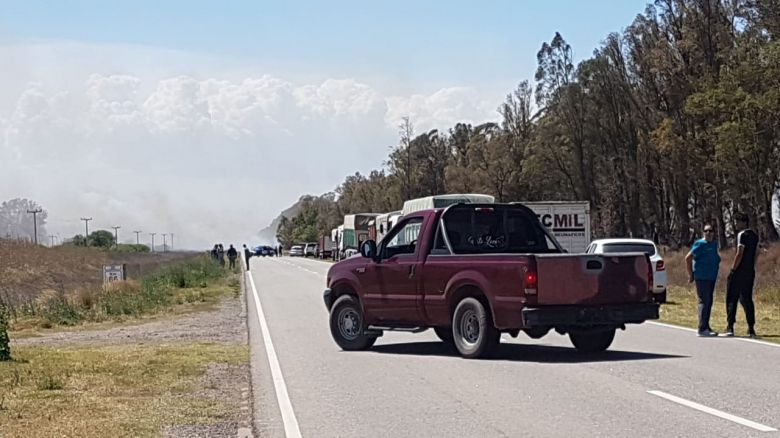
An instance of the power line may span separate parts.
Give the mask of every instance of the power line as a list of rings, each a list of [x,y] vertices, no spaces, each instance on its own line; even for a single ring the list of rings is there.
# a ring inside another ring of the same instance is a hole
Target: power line
[[[136,234],[137,241],[137,245],[141,245],[140,244],[139,236],[142,231],[138,230],[139,231],[134,231],[132,232]]]
[[[34,242],[36,246],[38,244],[37,233],[37,214],[42,212],[42,209],[38,208],[39,209],[31,210],[27,210],[27,213],[33,214],[34,222]]]
[[[93,220],[93,218],[83,218],[82,216],[81,220],[85,222],[85,246],[89,246],[88,243],[89,233],[88,229],[88,225],[89,221]]]

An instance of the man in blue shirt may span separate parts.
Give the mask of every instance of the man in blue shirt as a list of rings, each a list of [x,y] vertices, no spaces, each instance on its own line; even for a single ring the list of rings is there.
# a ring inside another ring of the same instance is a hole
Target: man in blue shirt
[[[704,237],[694,242],[690,251],[686,256],[687,269],[689,276],[689,282],[695,282],[698,298],[698,308],[699,318],[698,335],[704,337],[718,336],[718,333],[712,330],[709,324],[715,286],[718,274],[720,259],[718,251],[718,244],[715,240],[714,228],[708,223],[704,227]]]

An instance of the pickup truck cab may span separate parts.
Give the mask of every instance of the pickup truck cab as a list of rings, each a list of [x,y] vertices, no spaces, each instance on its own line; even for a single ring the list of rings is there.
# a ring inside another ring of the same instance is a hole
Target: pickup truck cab
[[[361,257],[354,257],[333,265],[328,272],[324,301],[330,315],[330,330],[335,341],[343,350],[360,350],[370,348],[385,330],[418,332],[431,328],[443,341],[453,345],[463,357],[472,358],[490,354],[499,345],[501,332],[517,336],[521,330],[533,338],[540,338],[552,330],[568,335],[577,350],[587,352],[604,351],[611,344],[617,328],[658,318],[659,304],[654,301],[651,265],[644,253],[566,254],[529,208],[519,204],[456,204],[443,209],[430,209],[413,212],[400,219],[378,246],[373,240],[361,245]]]

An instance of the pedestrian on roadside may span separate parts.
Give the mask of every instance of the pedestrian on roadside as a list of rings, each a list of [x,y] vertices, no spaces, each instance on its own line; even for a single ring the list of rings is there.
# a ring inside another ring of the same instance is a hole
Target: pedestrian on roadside
[[[755,312],[753,298],[753,291],[755,276],[755,266],[758,255],[759,238],[756,232],[750,229],[748,216],[742,212],[735,216],[736,222],[736,228],[738,232],[736,254],[727,282],[726,304],[727,316],[727,323],[726,336],[734,336],[734,324],[736,320],[737,302],[741,303],[744,310],[748,327],[748,336],[752,338],[756,337],[755,326]]]
[[[252,254],[245,244],[243,246],[245,262],[246,264],[246,270],[249,271],[250,269],[250,259]]]
[[[281,257],[283,256],[283,247],[281,243],[278,246],[278,256]]]
[[[223,245],[220,243],[218,246],[218,257],[220,265],[223,267],[225,266],[225,253]]]
[[[211,251],[211,256],[214,261],[218,261],[218,244],[215,244],[213,249]]]
[[[720,261],[718,250],[718,244],[715,238],[715,232],[713,226],[709,224],[704,224],[704,237],[694,242],[689,253],[685,257],[687,270],[689,277],[689,283],[695,283],[698,299],[698,313],[699,319],[698,336],[705,337],[717,337],[718,333],[712,330],[709,324],[714,295],[715,285],[717,280]]]
[[[229,262],[229,268],[234,270],[235,266],[236,260],[238,256],[238,252],[237,251],[232,244],[231,244],[228,249],[227,254]]]

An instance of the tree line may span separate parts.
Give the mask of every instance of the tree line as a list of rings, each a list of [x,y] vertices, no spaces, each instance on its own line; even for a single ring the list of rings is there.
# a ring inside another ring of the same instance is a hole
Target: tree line
[[[575,64],[572,49],[559,32],[537,52],[538,67],[533,80],[523,80],[498,107],[499,121],[475,126],[460,122],[447,129],[415,133],[412,119],[404,118],[399,127],[399,144],[392,149],[382,169],[348,176],[335,192],[319,197],[304,197],[299,215],[278,228],[283,242],[318,237],[340,223],[344,214],[359,212],[385,212],[399,209],[405,199],[444,193],[480,192],[494,195],[500,201],[582,200],[591,202],[594,235],[646,237],[675,248],[690,244],[705,222],[716,226],[723,247],[734,241],[733,213],[745,212],[764,241],[779,239],[771,218],[771,200],[780,183],[780,0],[655,0],[621,32],[609,34],[591,57]]]

